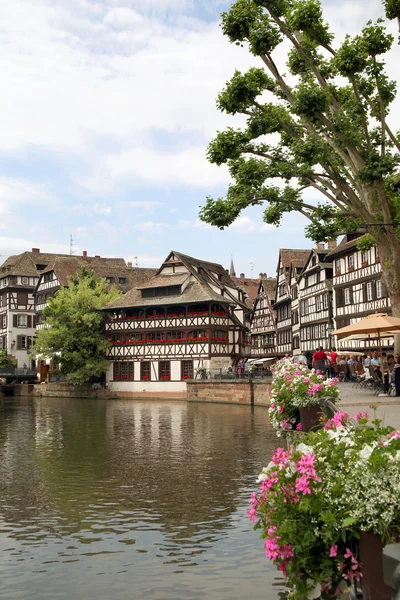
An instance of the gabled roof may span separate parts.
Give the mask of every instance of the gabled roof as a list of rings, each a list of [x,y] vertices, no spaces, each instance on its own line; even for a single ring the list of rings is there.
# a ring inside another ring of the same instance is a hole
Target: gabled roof
[[[45,269],[39,273],[39,279],[36,290],[41,283],[42,277],[45,273],[54,272],[59,284],[67,287],[69,278],[77,273],[82,267],[86,267],[95,272],[98,277],[109,277],[113,279],[112,284],[116,285],[120,291],[126,292],[134,286],[142,284],[152,277],[155,273],[157,269],[133,268],[127,266],[123,258],[84,257],[69,256],[56,256],[52,262]]]
[[[280,259],[282,263],[283,267],[290,267],[291,263],[295,268],[303,268],[309,256],[311,250],[299,249],[280,249]]]
[[[261,288],[262,288],[265,294],[266,294],[270,301],[274,301],[275,297],[276,287],[276,278],[262,277],[259,281],[259,283],[257,299],[260,297],[261,293]]]
[[[260,280],[258,277],[257,279],[242,277],[235,277],[231,276],[232,281],[234,282],[236,286],[242,289],[253,302],[256,297],[258,292],[258,290]]]
[[[348,240],[346,235],[342,240],[337,247],[329,251],[326,258],[333,258],[339,255],[344,254],[349,251],[356,249],[358,241],[360,236],[359,236],[354,239]]]
[[[38,276],[42,271],[37,270],[36,265],[47,266],[59,256],[63,256],[67,257],[70,255],[60,255],[52,253],[29,252],[27,251],[17,255],[9,256],[0,267],[0,276],[18,275],[21,276]]]
[[[126,308],[136,306],[175,304],[207,302],[213,301],[224,304],[237,304],[245,308],[249,308],[236,299],[229,296],[229,288],[238,289],[236,284],[222,266],[216,263],[200,260],[172,250],[156,274],[146,285],[132,289],[122,297],[103,308],[111,309],[118,308]],[[189,282],[180,295],[159,297],[143,298],[141,292],[141,288],[161,287],[168,285],[179,285],[187,279],[189,274],[193,276],[193,280]],[[172,274],[164,275],[162,269],[173,264],[181,264],[186,267],[187,273]],[[225,295],[219,293],[212,288],[219,288]]]

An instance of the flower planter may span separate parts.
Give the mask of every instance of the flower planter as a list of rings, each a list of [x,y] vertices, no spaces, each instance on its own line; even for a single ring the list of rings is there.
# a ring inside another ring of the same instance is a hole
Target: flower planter
[[[360,536],[359,547],[360,561],[362,565],[362,569],[363,577],[362,582],[363,600],[391,600],[391,593],[389,588],[384,584],[383,567],[383,562],[382,558],[383,548],[381,537],[371,532],[365,532],[361,531]]]
[[[303,407],[299,408],[300,416],[300,420],[302,427],[302,431],[307,432],[314,430],[318,428],[320,422],[321,410],[320,406],[315,406]]]
[[[340,270],[336,270],[335,272],[335,276],[340,276],[341,275],[341,271]]]

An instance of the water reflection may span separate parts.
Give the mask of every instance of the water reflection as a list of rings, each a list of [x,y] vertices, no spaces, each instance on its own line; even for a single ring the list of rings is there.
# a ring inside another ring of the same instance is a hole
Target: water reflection
[[[252,598],[277,599],[282,588],[278,575],[263,557],[262,546],[245,515],[249,494],[254,488],[254,478],[264,457],[268,459],[277,441],[268,427],[266,409],[231,406],[157,402],[58,400],[40,400],[8,403],[0,416],[0,547],[5,557],[2,576],[3,595],[7,598],[92,598],[147,598],[151,599],[212,598],[217,600],[241,598],[251,590]]]

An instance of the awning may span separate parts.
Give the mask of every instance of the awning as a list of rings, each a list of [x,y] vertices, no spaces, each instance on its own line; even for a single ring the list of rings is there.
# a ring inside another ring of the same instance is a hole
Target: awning
[[[248,360],[246,364],[262,364],[272,362],[276,360],[278,358],[276,357],[269,357],[271,358],[253,359]]]

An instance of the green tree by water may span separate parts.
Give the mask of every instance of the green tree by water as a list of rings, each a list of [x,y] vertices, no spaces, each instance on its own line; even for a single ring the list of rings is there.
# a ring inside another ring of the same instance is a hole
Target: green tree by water
[[[2,350],[1,352],[0,350],[0,369],[11,369],[15,368],[15,363],[8,357],[7,352],[6,350]]]
[[[61,372],[71,382],[77,384],[87,383],[93,377],[101,377],[105,372],[109,363],[105,357],[109,344],[104,335],[104,315],[98,309],[118,298],[122,294],[114,287],[109,289],[104,278],[97,277],[94,272],[83,267],[76,276],[70,278],[68,287],[62,287],[48,303],[43,312],[46,327],[37,332],[35,340],[34,355],[39,358],[44,357],[49,358],[60,364]]]
[[[208,160],[218,165],[226,163],[234,180],[224,198],[208,198],[200,213],[201,219],[222,229],[231,224],[246,207],[267,203],[263,218],[266,223],[279,225],[284,213],[299,212],[309,220],[305,235],[316,241],[326,241],[346,232],[364,232],[358,247],[365,250],[376,244],[381,259],[383,275],[395,315],[400,317],[400,136],[391,129],[389,109],[398,88],[385,72],[385,59],[391,50],[395,38],[387,33],[382,19],[375,23],[368,22],[358,36],[347,36],[339,46],[323,17],[319,0],[236,0],[228,12],[222,13],[222,30],[232,43],[243,46],[260,59],[261,68],[252,68],[246,73],[236,72],[218,97],[217,108],[230,115],[244,115],[247,124],[240,129],[229,128],[217,135],[208,148]],[[400,19],[399,0],[387,0],[383,3],[388,19]],[[280,65],[276,51],[288,47],[286,65]],[[312,200],[306,202],[305,191]]]

